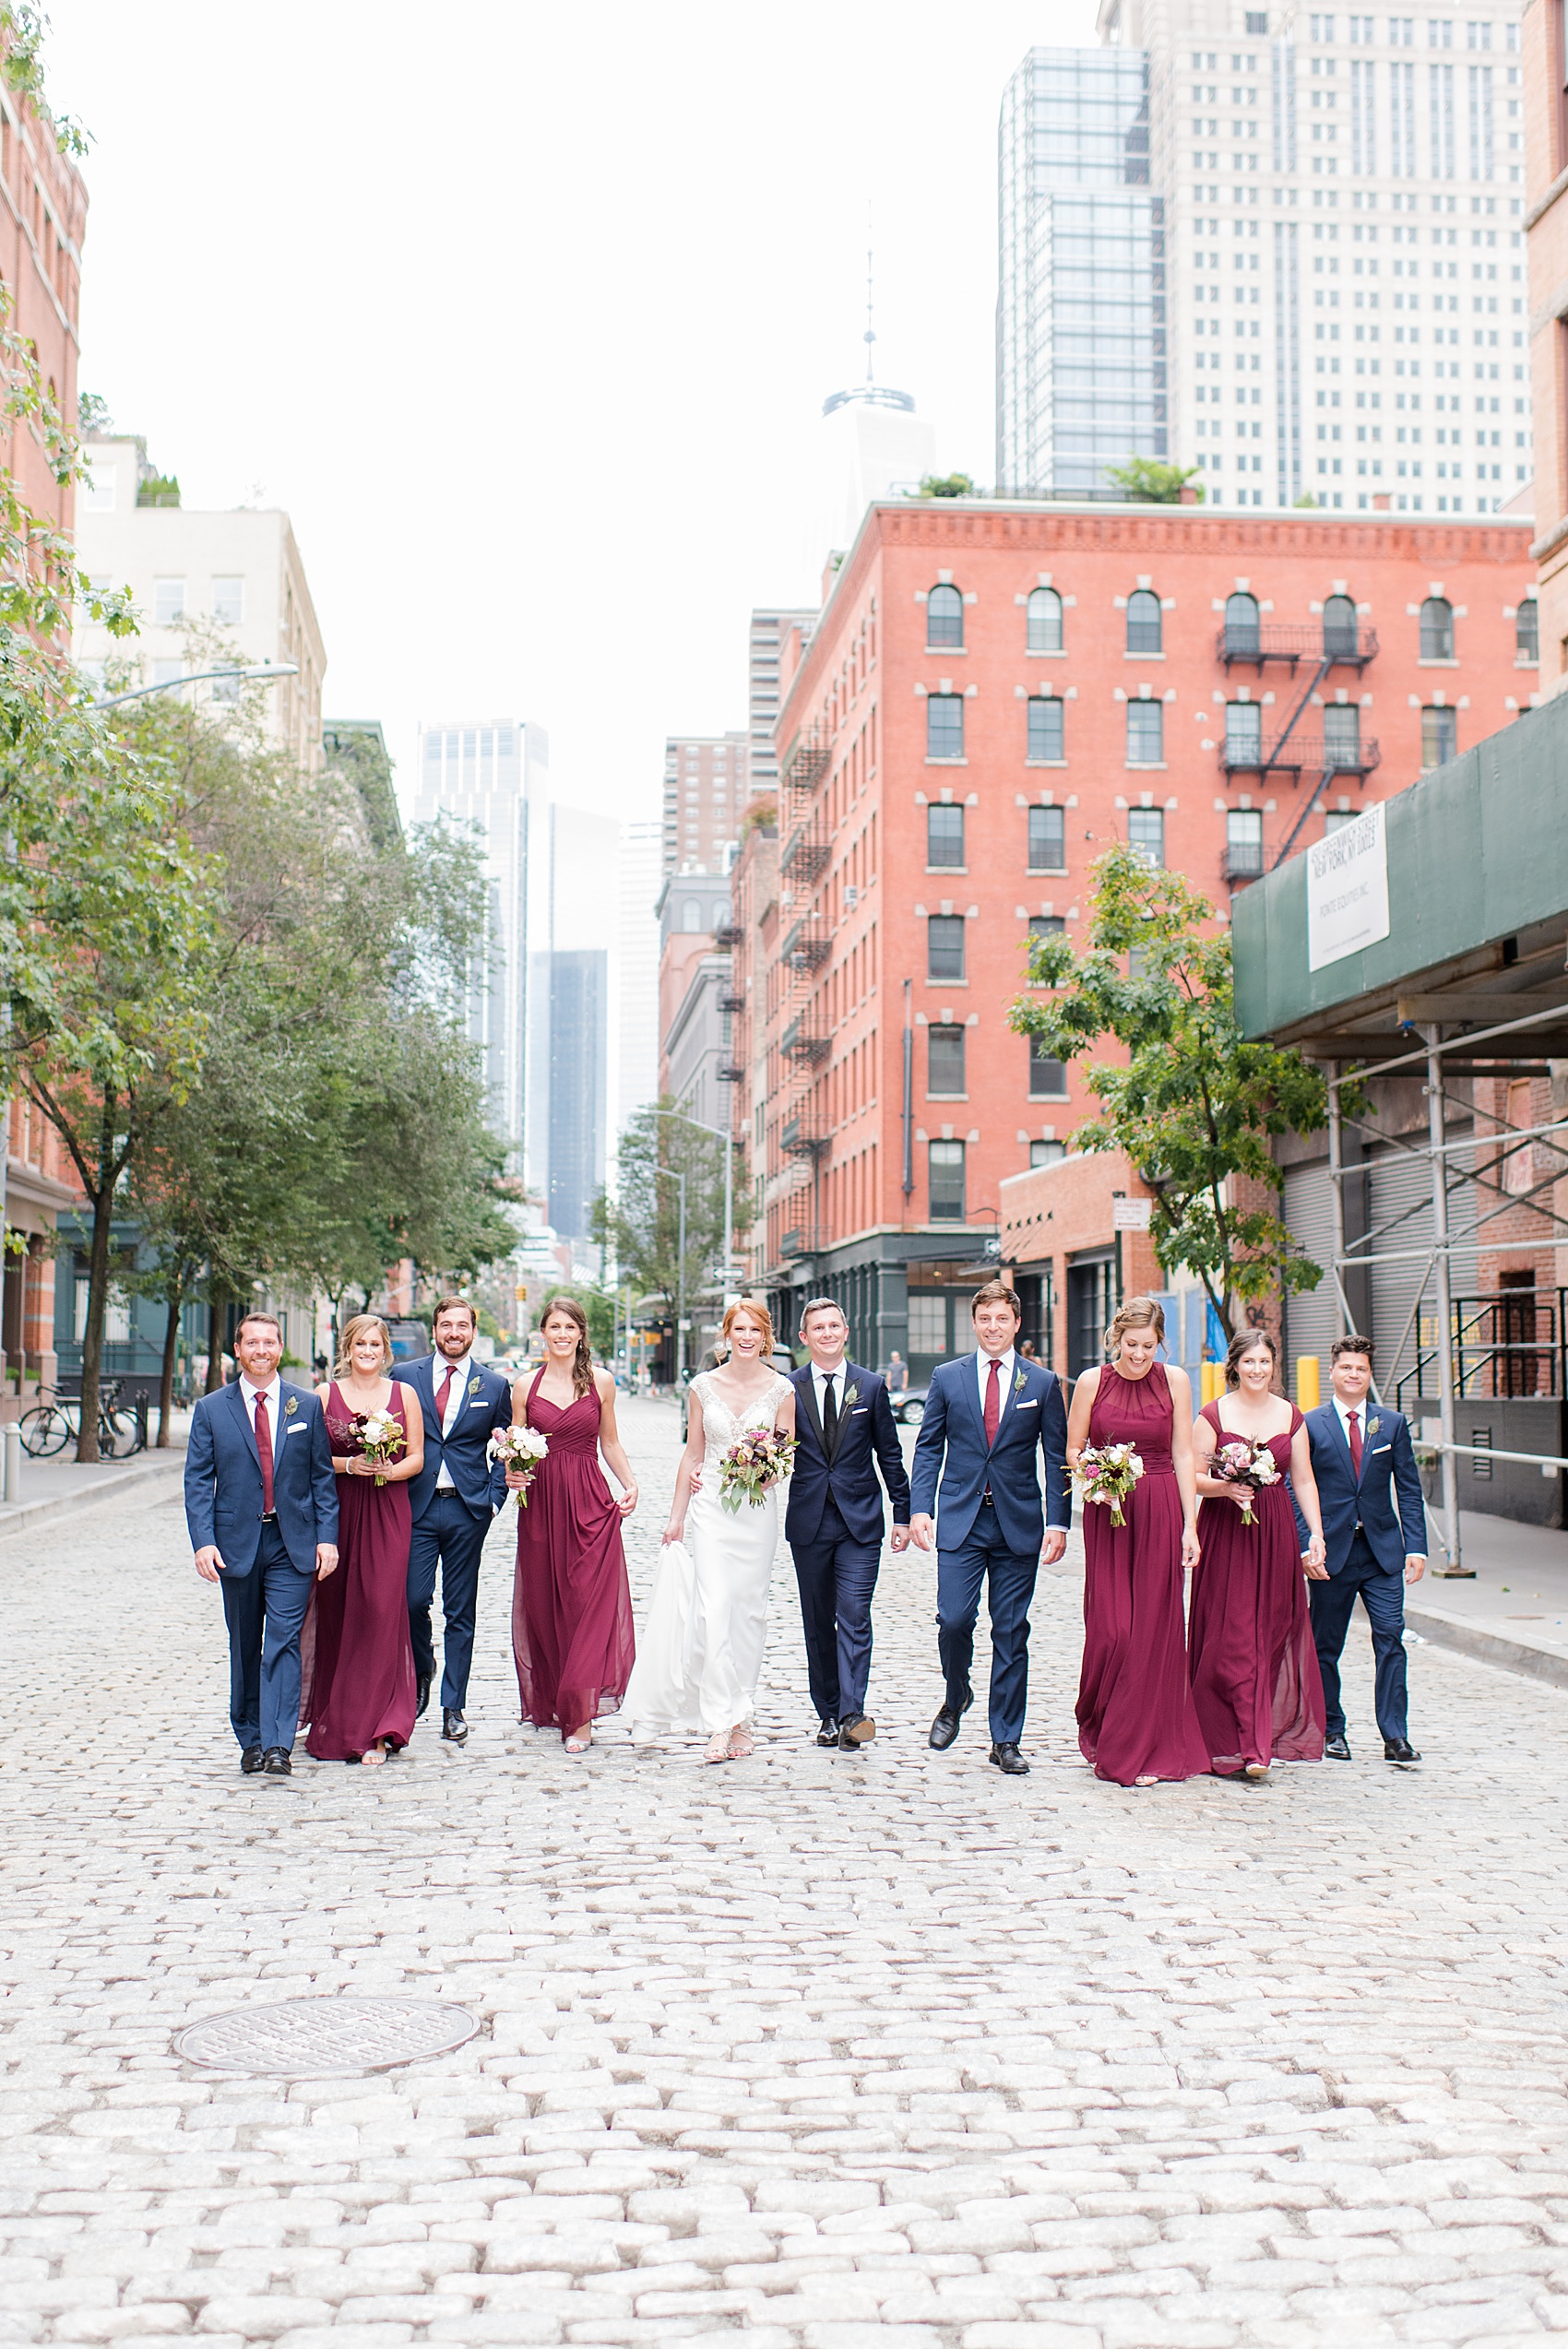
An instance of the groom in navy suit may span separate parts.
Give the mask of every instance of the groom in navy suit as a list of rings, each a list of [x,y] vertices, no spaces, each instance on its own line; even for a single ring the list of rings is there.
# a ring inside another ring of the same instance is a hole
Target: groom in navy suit
[[[1406,1655],[1403,1643],[1403,1584],[1418,1582],[1426,1568],[1424,1500],[1408,1423],[1401,1414],[1370,1400],[1372,1348],[1363,1337],[1347,1335],[1333,1341],[1329,1372],[1334,1399],[1306,1414],[1313,1468],[1321,1503],[1328,1579],[1309,1584],[1311,1618],[1325,1697],[1328,1757],[1349,1761],[1338,1665],[1356,1600],[1359,1595],[1370,1618],[1376,1666],[1375,1711],[1387,1761],[1408,1765],[1421,1759],[1408,1740]],[[1307,1529],[1297,1514],[1304,1551]]]
[[[420,1714],[426,1711],[435,1670],[431,1612],[440,1567],[445,1622],[442,1684],[443,1738],[462,1746],[469,1735],[465,1712],[476,1624],[480,1560],[495,1513],[506,1500],[505,1470],[488,1455],[491,1434],[511,1423],[512,1405],[509,1381],[472,1355],[478,1318],[468,1300],[452,1295],[439,1299],[433,1321],[434,1354],[397,1371],[419,1398],[425,1430],[423,1468],[409,1486],[412,1521],[407,1593]]]
[[[801,1599],[811,1696],[820,1722],[816,1744],[854,1751],[875,1736],[875,1724],[865,1709],[872,1647],[871,1604],[880,1563],[885,1524],[877,1468],[894,1509],[893,1548],[902,1552],[909,1541],[909,1487],[884,1378],[847,1359],[848,1323],[836,1300],[820,1297],[807,1301],[799,1328],[812,1360],[795,1372],[797,1446],[784,1530],[792,1553]]]
[[[300,1638],[313,1582],[336,1571],[339,1506],[325,1414],[315,1392],[281,1382],[282,1329],[271,1315],[251,1312],[241,1320],[233,1338],[240,1376],[196,1404],[183,1480],[187,1524],[198,1573],[208,1583],[220,1583],[231,1653],[231,1717],[244,1774],[290,1774],[301,1696]]]
[[[978,1351],[936,1367],[913,1459],[911,1538],[924,1549],[938,1542],[938,1644],[947,1691],[929,1734],[932,1749],[950,1748],[971,1701],[970,1668],[980,1594],[989,1577],[992,1653],[990,1695],[991,1762],[1007,1774],[1027,1774],[1030,1766],[1019,1751],[1027,1708],[1028,1618],[1039,1562],[1052,1564],[1063,1556],[1072,1509],[1065,1458],[1068,1423],[1057,1374],[1016,1353],[1020,1306],[1015,1293],[999,1280],[979,1288],[971,1305]],[[1045,1501],[1043,1514],[1036,1453],[1044,1460]],[[935,1533],[931,1513],[934,1502],[940,1511]]]

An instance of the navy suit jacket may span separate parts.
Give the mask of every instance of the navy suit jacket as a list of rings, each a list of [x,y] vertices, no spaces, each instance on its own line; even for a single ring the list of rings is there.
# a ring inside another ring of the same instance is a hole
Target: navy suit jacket
[[[837,1392],[840,1401],[836,1444],[829,1454],[819,1417],[812,1365],[795,1370],[797,1452],[790,1489],[785,1534],[791,1546],[808,1546],[816,1538],[825,1505],[830,1495],[849,1535],[857,1543],[880,1545],[885,1529],[877,1467],[893,1506],[894,1523],[906,1525],[909,1516],[909,1487],[885,1382],[881,1375],[846,1360]]]
[[[239,1380],[198,1399],[194,1413],[184,1474],[185,1513],[193,1550],[215,1545],[223,1558],[226,1577],[237,1581],[251,1573],[260,1544],[264,1500],[260,1456]],[[325,1414],[315,1393],[280,1381],[279,1413],[283,1434],[274,1433],[274,1497],[279,1528],[292,1565],[300,1572],[315,1573],[317,1544],[338,1544],[339,1504]]]
[[[1348,1562],[1358,1524],[1380,1569],[1387,1574],[1402,1573],[1406,1557],[1427,1553],[1424,1501],[1408,1422],[1399,1413],[1369,1399],[1366,1404],[1360,1478],[1354,1476],[1348,1439],[1332,1401],[1305,1414],[1313,1473],[1319,1493],[1329,1574],[1338,1573]],[[1306,1548],[1307,1529],[1297,1512],[1302,1549]]]
[[[995,1441],[987,1451],[975,1356],[970,1354],[938,1366],[932,1377],[912,1465],[912,1501],[917,1514],[939,1509],[938,1546],[956,1550],[967,1540],[988,1487],[1002,1534],[1014,1552],[1039,1551],[1046,1524],[1064,1530],[1071,1523],[1071,1492],[1066,1465],[1067,1420],[1060,1379],[1051,1370],[1015,1356],[1014,1374],[1004,1394]],[[1044,1455],[1045,1503],[1043,1513],[1036,1453]]]
[[[437,1379],[444,1376],[447,1364],[433,1356],[397,1367],[394,1375],[416,1394],[424,1422],[423,1468],[409,1484],[412,1524],[420,1524],[434,1493],[440,1467],[445,1459],[460,1499],[474,1514],[493,1513],[506,1499],[505,1469],[489,1458],[488,1447],[492,1432],[510,1425],[512,1415],[511,1383],[504,1374],[470,1357],[462,1408],[448,1437],[444,1437],[435,1399]]]

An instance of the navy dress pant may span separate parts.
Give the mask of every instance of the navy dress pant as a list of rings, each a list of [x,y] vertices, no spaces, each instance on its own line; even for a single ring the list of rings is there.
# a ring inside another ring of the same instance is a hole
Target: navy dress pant
[[[820,1719],[852,1720],[865,1713],[873,1641],[871,1608],[881,1559],[881,1544],[858,1543],[850,1536],[830,1497],[812,1544],[790,1544],[802,1607],[811,1699]]]
[[[1362,1534],[1356,1534],[1346,1564],[1326,1581],[1308,1584],[1312,1627],[1324,1691],[1327,1735],[1345,1735],[1346,1722],[1340,1692],[1339,1663],[1356,1599],[1361,1597],[1371,1624],[1375,1661],[1375,1714],[1379,1731],[1387,1741],[1408,1737],[1407,1661],[1403,1642],[1403,1574],[1386,1572],[1379,1566]]]
[[[988,1582],[992,1652],[989,1705],[990,1731],[993,1744],[1021,1740],[1027,1710],[1029,1615],[1038,1573],[1038,1552],[1016,1553],[1008,1548],[992,1503],[981,1503],[968,1539],[956,1549],[938,1549],[938,1602],[939,1655],[945,1680],[947,1706],[959,1711],[969,1698],[974,1631],[981,1593]]]
[[[476,1516],[455,1489],[436,1489],[411,1532],[408,1577],[408,1605],[416,1678],[427,1683],[434,1679],[432,1607],[440,1566],[445,1631],[440,1701],[443,1710],[462,1710],[466,1702],[475,1634],[480,1560],[493,1519],[489,1507]]]
[[[225,1572],[220,1578],[230,1643],[232,1725],[240,1748],[291,1750],[297,1731],[302,1679],[300,1639],[315,1577],[314,1570],[302,1572],[293,1567],[276,1522],[263,1523],[256,1558],[249,1573],[236,1580]]]

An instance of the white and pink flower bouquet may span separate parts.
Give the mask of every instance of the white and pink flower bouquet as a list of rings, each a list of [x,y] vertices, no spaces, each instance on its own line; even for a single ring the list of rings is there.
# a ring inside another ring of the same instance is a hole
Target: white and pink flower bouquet
[[[1218,1480],[1245,1489],[1246,1497],[1241,1503],[1241,1522],[1249,1526],[1256,1524],[1251,1500],[1252,1492],[1280,1482],[1279,1471],[1270,1445],[1265,1441],[1252,1443],[1241,1438],[1231,1438],[1218,1445],[1209,1466],[1209,1474]]]
[[[732,1513],[738,1513],[742,1505],[761,1506],[768,1491],[790,1474],[797,1446],[794,1439],[776,1429],[754,1430],[740,1437],[724,1454],[720,1468],[720,1503]]]
[[[1074,1487],[1082,1503],[1109,1505],[1113,1524],[1123,1526],[1126,1522],[1121,1506],[1144,1473],[1143,1461],[1131,1443],[1122,1442],[1098,1446],[1084,1446],[1073,1473]]]
[[[528,1426],[512,1425],[492,1433],[488,1447],[490,1457],[509,1471],[521,1471],[525,1479],[522,1485],[512,1489],[510,1498],[520,1508],[526,1507],[531,1484],[549,1449],[547,1439],[541,1432]]]

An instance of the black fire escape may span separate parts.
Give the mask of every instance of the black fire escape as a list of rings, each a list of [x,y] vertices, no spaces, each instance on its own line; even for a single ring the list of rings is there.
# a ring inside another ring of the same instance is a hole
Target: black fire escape
[[[1261,681],[1266,668],[1289,670],[1292,702],[1281,719],[1277,709],[1265,712],[1261,704],[1228,704],[1226,733],[1219,746],[1219,763],[1228,781],[1241,776],[1286,776],[1294,789],[1305,779],[1316,778],[1274,864],[1285,862],[1329,784],[1340,775],[1363,778],[1380,764],[1379,744],[1361,736],[1360,706],[1352,703],[1316,705],[1321,689],[1335,670],[1349,669],[1359,677],[1379,650],[1375,632],[1360,622],[1348,598],[1334,598],[1321,624],[1265,623],[1250,596],[1232,597],[1217,640],[1217,656],[1227,671],[1252,667]],[[1233,884],[1261,876],[1265,867],[1260,824],[1256,839],[1232,838],[1226,848],[1222,876]],[[1265,718],[1272,719],[1272,730],[1265,741]]]

